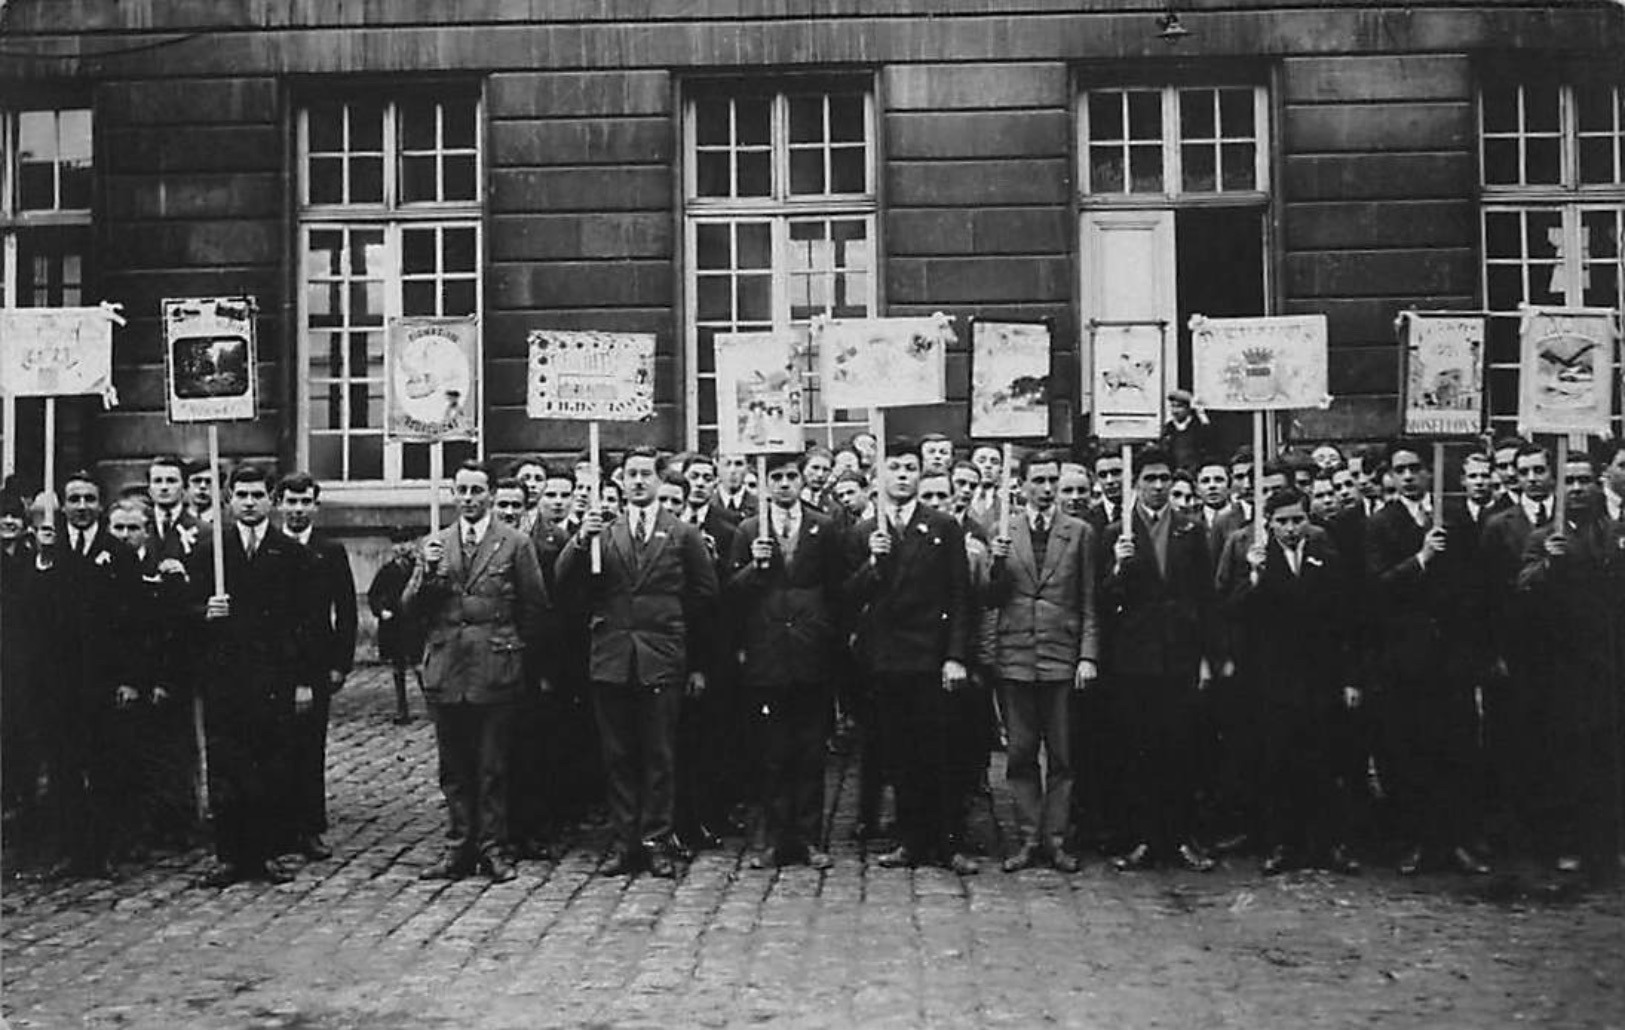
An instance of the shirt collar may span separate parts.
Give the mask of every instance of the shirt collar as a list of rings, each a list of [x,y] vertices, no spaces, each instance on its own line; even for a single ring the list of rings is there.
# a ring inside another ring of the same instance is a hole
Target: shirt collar
[[[1429,502],[1426,496],[1413,500],[1400,495],[1399,499],[1405,506],[1411,517],[1419,522],[1424,521],[1431,515]]]
[[[1549,504],[1552,499],[1537,501],[1525,495],[1519,495],[1519,502],[1530,522],[1538,522],[1542,520],[1542,507]],[[1545,512],[1549,514],[1551,509],[1547,508]]]
[[[482,543],[491,525],[492,514],[488,512],[475,522],[460,519],[459,534],[465,540],[472,530],[475,545]]]
[[[1625,498],[1616,493],[1605,485],[1604,490],[1604,497],[1607,511],[1610,519],[1618,521],[1625,512]]]
[[[74,533],[82,536],[83,542],[83,549],[87,550],[94,545],[98,537],[99,523],[94,523],[89,527],[82,530],[73,530],[70,534],[70,542],[75,539]]]
[[[898,506],[887,501],[888,516],[900,525],[906,525],[912,521],[917,503],[917,499],[911,499],[907,502]]]
[[[309,547],[313,532],[313,527],[307,527],[303,532],[290,532],[286,534],[301,544],[302,546]]]
[[[240,522],[236,525],[246,550],[251,541],[256,545],[263,540],[263,531],[264,523],[252,524]]]

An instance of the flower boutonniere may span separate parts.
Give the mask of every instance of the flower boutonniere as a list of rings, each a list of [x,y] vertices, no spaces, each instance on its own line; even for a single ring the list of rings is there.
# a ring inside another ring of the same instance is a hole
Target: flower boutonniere
[[[1305,560],[1306,564],[1316,567],[1322,567],[1323,563],[1321,559],[1313,556],[1306,555]]]
[[[653,537],[657,539],[665,539],[668,535],[666,531],[658,530],[653,532]]]
[[[110,552],[106,551],[101,551],[97,556],[94,562],[95,566],[100,567],[111,564],[112,560],[112,556]]]
[[[917,533],[924,535],[929,533],[929,526],[923,523],[916,526]]]
[[[813,525],[808,528],[808,535],[813,536],[817,535],[819,530],[817,525]]]

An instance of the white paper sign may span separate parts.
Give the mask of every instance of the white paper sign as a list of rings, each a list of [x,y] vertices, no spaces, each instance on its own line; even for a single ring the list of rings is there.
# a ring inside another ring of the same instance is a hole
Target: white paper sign
[[[481,416],[479,322],[472,316],[451,318],[416,316],[391,319],[385,349],[385,436],[387,440],[405,442],[477,441]]]
[[[1050,329],[1046,323],[985,321],[978,319],[972,323],[971,337],[972,367],[970,409],[970,435],[974,438],[1046,438],[1049,434]]]
[[[804,449],[803,424],[803,371],[807,368],[806,343],[794,333],[719,334],[715,338],[719,444],[720,450],[736,453],[801,453]]]
[[[527,410],[529,417],[585,421],[642,421],[654,416],[654,365],[656,337],[652,334],[562,330],[533,330],[529,335]]]
[[[109,306],[58,308],[0,308],[0,392],[13,396],[101,395],[109,405],[117,403],[112,381],[112,330],[115,316]]]
[[[1485,337],[1485,318],[1477,316],[1432,315],[1426,312],[1408,311],[1401,314],[1402,339],[1405,347],[1405,378],[1404,431],[1411,435],[1440,436],[1470,436],[1481,432],[1483,409],[1483,352]]]
[[[180,424],[244,420],[256,418],[257,356],[255,329],[256,302],[252,297],[234,297],[167,299],[162,303],[165,344],[167,414],[170,422]]]
[[[1093,330],[1091,386],[1093,429],[1098,438],[1113,440],[1155,439],[1162,430],[1165,392],[1164,333],[1159,324],[1140,325],[1096,325]]]
[[[1218,411],[1246,411],[1324,408],[1330,405],[1327,369],[1328,324],[1324,315],[1315,315],[1209,319],[1199,314],[1191,317],[1194,398],[1196,403]]]
[[[1539,433],[1611,435],[1613,360],[1617,334],[1616,313],[1611,309],[1581,308],[1547,308],[1524,306],[1520,330],[1521,354],[1518,426],[1521,434]]]
[[[945,354],[955,337],[951,317],[937,312],[934,316],[840,320],[816,319],[812,325],[812,339],[818,351],[823,403],[829,409],[883,408],[941,403],[945,398]]]

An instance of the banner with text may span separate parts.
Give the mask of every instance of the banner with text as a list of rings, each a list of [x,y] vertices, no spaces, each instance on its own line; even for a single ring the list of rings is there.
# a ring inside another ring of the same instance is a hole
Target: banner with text
[[[1404,311],[1400,317],[1402,349],[1405,365],[1404,431],[1408,434],[1431,436],[1469,436],[1481,433],[1483,422],[1483,354],[1486,324],[1482,316],[1437,315],[1422,311]]]
[[[1521,353],[1518,428],[1521,434],[1547,433],[1611,435],[1614,354],[1619,330],[1614,309],[1588,308],[1553,308],[1524,306],[1520,326]]]
[[[251,297],[235,297],[165,299],[162,303],[165,344],[166,382],[166,409],[169,421],[178,424],[246,420],[256,418],[257,382],[257,354],[255,330],[256,301]]]
[[[715,338],[719,449],[736,453],[799,453],[804,450],[803,373],[808,366],[805,339],[798,332],[718,334]]]
[[[656,339],[654,334],[567,330],[532,330],[529,335],[527,410],[529,417],[584,421],[644,421],[654,416],[654,370]]]
[[[112,331],[115,316],[110,306],[56,308],[0,308],[0,392],[16,397],[33,396],[100,395],[110,407],[118,401],[112,380]]]
[[[933,404],[945,401],[945,353],[956,338],[951,317],[938,312],[933,316],[836,320],[820,318],[812,322],[812,342],[818,352],[822,401],[826,409],[864,409]]]
[[[971,324],[971,370],[970,435],[974,438],[1047,438],[1049,434],[1048,390],[1050,374],[1051,331],[1046,322],[976,321]]]
[[[480,427],[480,337],[478,320],[473,317],[446,318],[413,316],[390,319],[385,348],[385,439],[398,442],[477,441]]]
[[[1325,315],[1236,318],[1213,318],[1193,314],[1189,324],[1192,334],[1194,402],[1216,411],[1256,411],[1325,408],[1330,404],[1327,365],[1328,329]]]

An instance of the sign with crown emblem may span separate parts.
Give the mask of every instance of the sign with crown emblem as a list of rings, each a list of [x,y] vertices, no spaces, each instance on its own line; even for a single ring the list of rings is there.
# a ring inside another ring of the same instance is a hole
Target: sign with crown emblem
[[[1327,362],[1328,330],[1325,315],[1283,316],[1247,318],[1210,318],[1196,314],[1191,318],[1194,402],[1215,411],[1256,411],[1324,408],[1329,405]]]
[[[479,436],[480,405],[480,371],[479,323],[475,317],[411,317],[390,319],[385,348],[385,439],[400,442],[475,441]]]

